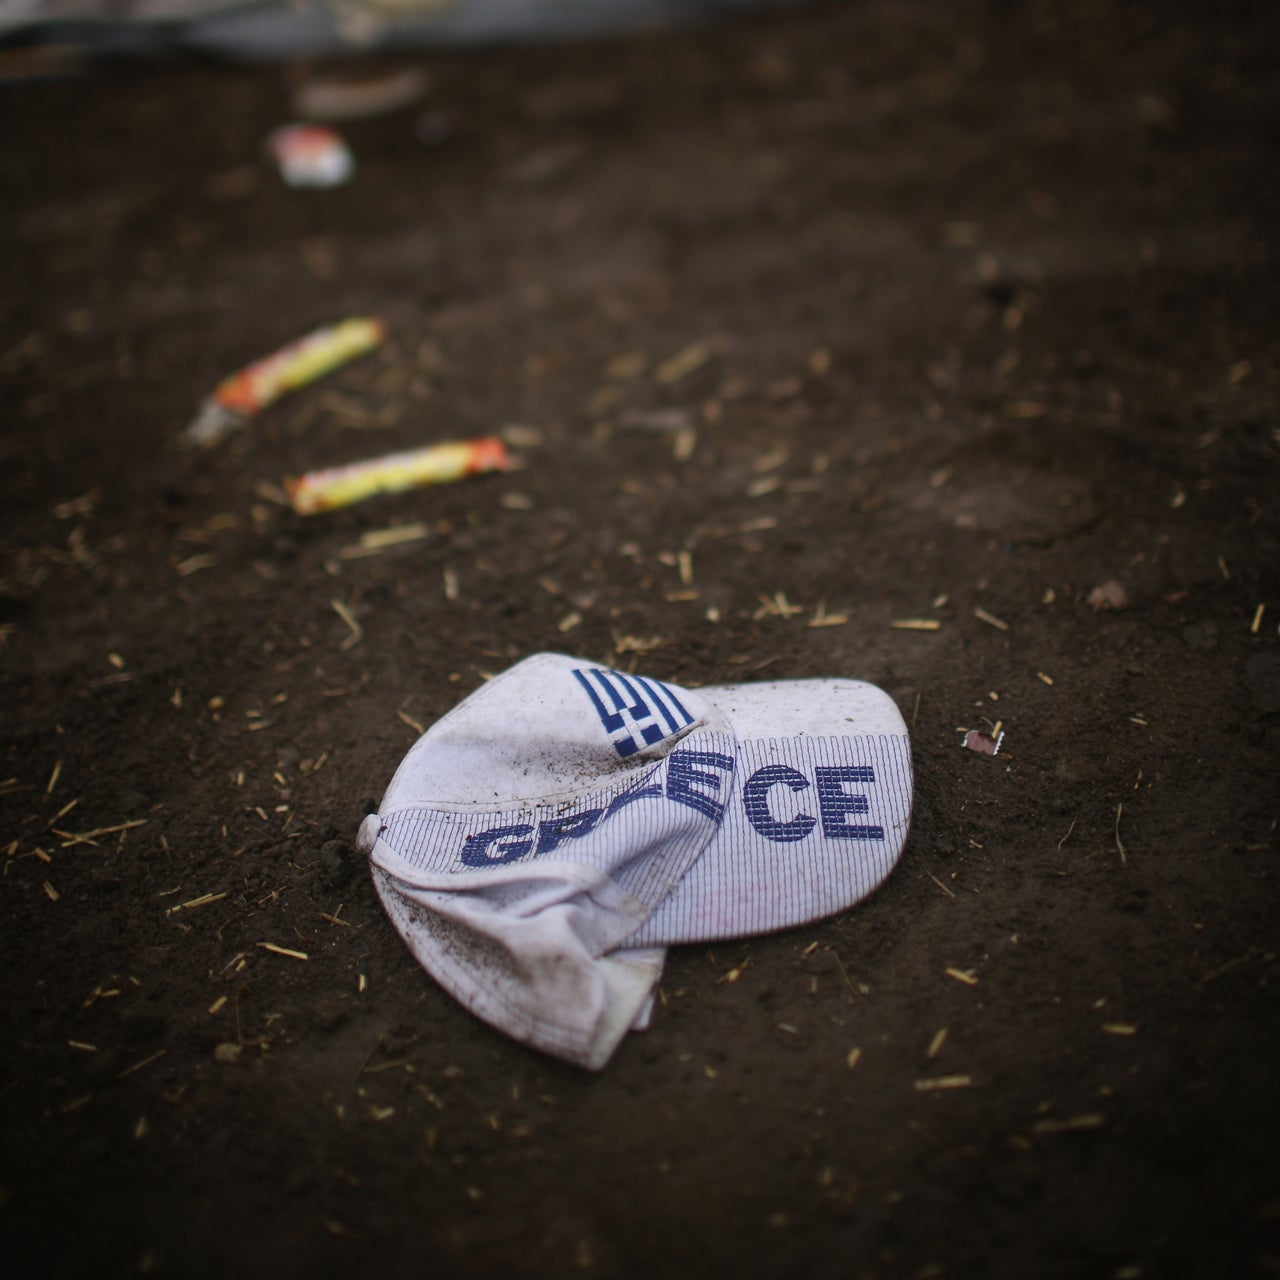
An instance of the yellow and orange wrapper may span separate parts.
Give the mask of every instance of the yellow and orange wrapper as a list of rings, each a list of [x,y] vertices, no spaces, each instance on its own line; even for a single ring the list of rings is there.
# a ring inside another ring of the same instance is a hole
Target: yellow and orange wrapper
[[[185,434],[190,443],[205,445],[217,443],[248,418],[285,395],[381,345],[386,335],[386,326],[379,318],[353,317],[331,326],[321,328],[296,340],[221,381]]]
[[[317,514],[353,504],[379,494],[402,492],[416,487],[453,482],[475,474],[507,470],[509,458],[503,441],[497,437],[484,437],[469,441],[444,443],[286,478],[284,487],[295,512],[302,515]]]

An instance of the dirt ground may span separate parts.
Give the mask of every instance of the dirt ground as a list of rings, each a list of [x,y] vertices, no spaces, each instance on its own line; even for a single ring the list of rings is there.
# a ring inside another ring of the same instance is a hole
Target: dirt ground
[[[1280,24],[1272,6],[866,2],[574,47],[437,50],[384,59],[429,70],[433,87],[416,107],[343,127],[359,162],[355,181],[334,191],[290,191],[262,150],[312,66],[133,65],[3,88],[0,496],[0,793],[5,994],[0,1237],[8,1275],[1026,1277],[1268,1276],[1280,1271],[1277,1135],[1277,748],[1280,743],[1277,259]],[[912,830],[899,866],[876,896],[839,917],[773,936],[671,952],[655,1022],[594,1076],[520,1047],[466,1014],[420,970],[385,917],[351,838],[418,732],[491,674],[540,649],[568,652],[686,683],[844,674],[881,684],[911,725],[918,788]],[[388,319],[385,347],[272,407],[219,448],[183,449],[180,433],[219,378],[312,327],[361,312]],[[303,469],[506,428],[521,469],[303,519],[281,504],[282,478]],[[998,756],[959,749],[967,728],[1005,733]]]

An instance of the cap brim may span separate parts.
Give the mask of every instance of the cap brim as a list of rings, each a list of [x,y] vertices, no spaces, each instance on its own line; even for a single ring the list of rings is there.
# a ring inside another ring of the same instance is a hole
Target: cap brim
[[[626,944],[633,947],[702,942],[771,932],[835,914],[869,895],[887,877],[900,856],[908,833],[914,779],[907,730],[897,706],[882,690],[859,680],[828,679],[713,686],[698,690],[728,719],[737,737],[737,759],[726,791],[723,822],[694,864]]]

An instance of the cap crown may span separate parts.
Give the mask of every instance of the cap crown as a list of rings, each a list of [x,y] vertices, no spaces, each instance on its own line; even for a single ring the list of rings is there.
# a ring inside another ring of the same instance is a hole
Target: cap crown
[[[440,721],[411,749],[390,784],[381,807],[384,815],[403,807],[476,808],[497,811],[567,798],[625,783],[628,775],[668,753],[679,740],[699,729],[724,727],[718,712],[695,693],[651,678],[635,676],[559,655],[543,654],[527,659],[483,686]]]

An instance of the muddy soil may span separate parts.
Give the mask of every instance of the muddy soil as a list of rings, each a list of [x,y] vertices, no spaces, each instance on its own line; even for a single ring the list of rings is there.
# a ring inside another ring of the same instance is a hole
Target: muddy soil
[[[1280,1271],[1277,1135],[1277,748],[1280,744],[1277,261],[1280,29],[1273,6],[868,2],[570,47],[434,50],[365,61],[428,70],[430,95],[415,107],[344,126],[359,167],[348,187],[303,193],[283,185],[262,146],[315,66],[113,65],[82,77],[3,86],[0,525],[0,795],[5,993],[1,1245],[10,1275],[1048,1277],[1256,1276]],[[418,967],[384,916],[351,838],[412,741],[487,675],[541,649],[568,652],[684,683],[836,675],[873,680],[896,700],[911,729],[917,781],[913,828],[898,868],[876,895],[840,916],[772,936],[671,952],[654,1023],[592,1075],[514,1044],[464,1012]],[[180,433],[219,378],[315,326],[364,312],[389,321],[384,347],[270,408],[220,447],[184,450]],[[283,478],[300,470],[505,429],[520,469],[303,519],[281,504]],[[966,729],[1005,735],[998,756],[960,749]]]

